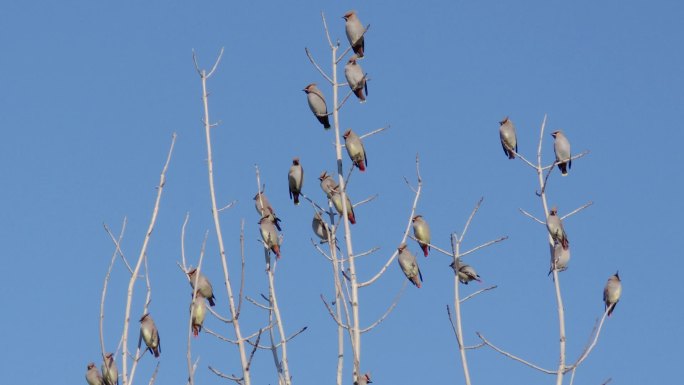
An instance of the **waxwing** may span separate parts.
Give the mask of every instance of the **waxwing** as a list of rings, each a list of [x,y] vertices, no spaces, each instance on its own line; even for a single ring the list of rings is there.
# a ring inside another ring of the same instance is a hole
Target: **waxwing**
[[[104,385],[119,385],[118,376],[118,369],[115,361],[114,360],[114,354],[110,352],[105,355],[104,361],[101,367]]]
[[[194,291],[195,288],[195,279],[197,279],[198,286],[197,290],[199,290],[203,297],[207,299],[210,305],[211,306],[215,306],[215,297],[213,293],[213,288],[211,283],[205,275],[200,272],[198,277],[196,278],[197,270],[196,268],[191,268],[187,274],[189,278],[190,284]]]
[[[346,35],[351,46],[355,54],[360,58],[364,56],[364,39],[365,29],[361,23],[357,16],[356,11],[350,9],[343,17],[345,20],[345,27]]]
[[[338,184],[335,181],[331,175],[327,174],[324,170],[319,177],[321,189],[324,191],[328,199],[331,199],[333,191],[338,188]]]
[[[345,142],[345,147],[354,165],[358,167],[361,172],[365,171],[367,164],[367,159],[364,147],[362,142],[358,135],[349,128],[343,135]]]
[[[567,138],[561,130],[558,130],[550,134],[555,138],[554,143],[554,150],[558,167],[564,177],[568,174],[568,169],[570,169],[572,164],[571,155],[570,143]]]
[[[311,110],[318,120],[323,125],[326,130],[331,128],[329,121],[326,102],[324,97],[321,91],[316,87],[316,83],[312,83],[308,85],[302,90],[307,94],[307,99],[309,106]]]
[[[277,259],[281,257],[279,245],[280,243],[279,237],[277,232],[273,220],[268,216],[266,216],[261,218],[259,222],[260,228],[260,232],[264,243],[267,248],[273,251],[276,255]]]
[[[332,194],[331,199],[336,209],[341,216],[343,213],[342,194],[341,194],[336,187]],[[348,194],[345,194],[346,200],[347,218],[352,225],[356,223],[353,207],[349,198]]]
[[[514,159],[518,150],[516,133],[514,124],[507,116],[501,121],[498,123],[500,124],[499,131],[501,144],[505,153],[509,159]]]
[[[618,272],[617,272],[609,278],[604,289],[603,295],[603,299],[605,304],[605,308],[608,313],[607,315],[610,316],[614,310],[620,298],[622,289],[621,282]]]
[[[207,312],[205,300],[200,290],[195,293],[195,297],[193,301],[190,306],[190,311],[192,315],[192,323],[191,327],[194,336],[197,337],[202,328],[203,323]]]
[[[398,258],[399,265],[409,281],[413,283],[417,288],[421,287],[422,278],[422,274],[419,268],[415,255],[410,252],[407,248],[406,243],[402,243],[398,248],[399,253]]]
[[[569,247],[566,249],[563,248],[561,243],[554,241],[554,245],[550,247],[551,260],[549,273],[547,274],[549,275],[553,272],[554,268],[560,272],[564,271],[567,269],[570,258],[570,252]]]
[[[255,207],[260,216],[260,217],[269,216],[272,220],[279,231],[282,231],[280,224],[281,220],[277,216],[266,195],[262,192],[258,192],[254,197],[255,203]]]
[[[102,376],[100,372],[97,368],[95,364],[96,363],[90,362],[87,367],[87,371],[85,377],[89,385],[103,385],[103,380]]]
[[[555,206],[550,209],[546,224],[549,232],[553,239],[561,244],[563,248],[567,250],[569,247],[569,243],[567,235],[564,230],[562,222],[560,218],[557,214],[559,212]]]
[[[428,223],[423,219],[422,215],[417,215],[412,218],[414,236],[418,241],[419,244],[423,251],[425,257],[427,257],[430,246],[429,245],[431,241],[430,229]]]
[[[344,70],[346,79],[349,86],[356,96],[362,103],[366,101],[366,97],[368,93],[367,86],[366,77],[360,65],[357,61],[357,55],[352,55],[345,66]]]
[[[140,331],[140,335],[138,343],[138,347],[140,347],[141,341],[144,341],[149,350],[155,357],[159,357],[161,351],[160,346],[160,339],[158,331],[156,326],[151,316],[147,313],[141,317],[139,322],[141,323]]]
[[[292,162],[292,166],[290,167],[288,175],[289,189],[290,199],[293,199],[295,205],[299,205],[299,198],[301,191],[303,183],[303,175],[304,173],[298,157],[295,157]]]

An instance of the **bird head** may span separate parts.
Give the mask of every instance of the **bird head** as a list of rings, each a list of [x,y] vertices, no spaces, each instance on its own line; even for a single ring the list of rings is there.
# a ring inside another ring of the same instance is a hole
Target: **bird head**
[[[350,10],[345,13],[342,18],[346,21],[353,17],[356,13],[356,11],[354,10]]]

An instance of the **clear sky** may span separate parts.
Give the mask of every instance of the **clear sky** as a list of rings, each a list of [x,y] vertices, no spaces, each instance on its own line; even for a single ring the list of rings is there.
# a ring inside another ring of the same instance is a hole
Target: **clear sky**
[[[305,325],[310,328],[288,345],[294,383],[334,383],[336,329],[318,296],[331,297],[330,266],[311,246],[311,207],[295,207],[288,198],[286,176],[292,157],[299,155],[306,173],[304,191],[321,203],[324,198],[315,177],[324,170],[334,171],[333,135],[324,131],[309,110],[302,87],[316,81],[330,101],[331,89],[304,56],[307,46],[328,72],[330,59],[319,13],[326,12],[332,35],[346,45],[342,14],[356,8],[364,24],[370,24],[362,66],[371,77],[367,104],[350,99],[341,112],[341,126],[362,133],[390,124],[390,130],[367,139],[368,171],[354,176],[348,191],[354,202],[377,193],[380,198],[356,209],[357,223],[353,228],[356,252],[380,246],[379,252],[358,261],[360,279],[372,277],[399,243],[413,198],[402,177],[415,181],[414,155],[420,154],[424,188],[417,210],[430,222],[434,243],[448,249],[450,232],[459,231],[481,195],[485,201],[465,240],[466,249],[505,234],[510,239],[467,258],[485,281],[462,288],[465,294],[494,283],[499,287],[463,305],[466,344],[477,343],[476,330],[502,347],[551,370],[557,363],[558,327],[545,228],[519,213],[519,207],[543,218],[534,172],[520,161],[507,161],[498,142],[498,121],[508,114],[517,126],[520,153],[533,159],[543,116],[548,113],[548,131],[564,129],[575,152],[591,151],[575,163],[568,177],[552,174],[547,195],[563,214],[592,200],[594,205],[564,223],[573,247],[570,268],[561,275],[567,318],[568,360],[574,360],[587,342],[595,320],[603,313],[602,290],[607,278],[618,269],[623,280],[623,298],[605,327],[596,350],[578,371],[575,383],[598,384],[611,376],[613,383],[676,383],[682,358],[682,271],[681,229],[675,226],[683,213],[681,112],[684,101],[683,3],[634,1],[425,2],[290,2],[23,1],[0,6],[0,180],[0,237],[5,284],[0,294],[4,384],[82,383],[88,361],[99,361],[98,317],[102,283],[114,247],[102,224],[119,231],[124,216],[129,220],[122,249],[130,260],[138,255],[153,206],[159,175],[174,131],[178,136],[157,223],[148,252],[153,291],[151,309],[163,340],[157,384],[182,383],[188,375],[185,364],[189,287],[179,268],[181,223],[190,212],[186,241],[189,259],[196,262],[204,232],[210,230],[203,272],[214,282],[219,312],[228,314],[210,212],[199,80],[190,55],[195,48],[203,67],[209,67],[222,46],[227,52],[209,87],[211,115],[220,125],[213,131],[218,204],[238,203],[221,215],[233,276],[237,276],[240,221],[246,220],[246,294],[253,298],[268,290],[253,200],[256,189],[253,164],[259,164],[268,196],[283,220],[284,240],[276,281],[285,328],[292,333]],[[435,253],[419,260],[425,281],[422,289],[409,287],[395,310],[377,329],[363,336],[363,365],[377,384],[464,383],[455,341],[444,307],[454,302],[448,257]],[[469,352],[473,384],[550,382],[554,380],[485,348]],[[210,364],[229,374],[240,371],[236,349],[204,333],[193,344],[193,355],[200,358],[196,383],[224,383],[205,369]],[[384,312],[405,279],[395,262],[376,284],[361,291],[361,323],[368,325]],[[117,262],[106,301],[105,342],[114,351],[121,332],[128,272]],[[272,356],[261,350],[252,368],[255,384],[276,384]],[[245,334],[266,324],[266,314],[245,303],[242,318]],[[136,341],[145,285],[140,282],[133,307],[132,339]],[[157,361],[148,355],[139,365],[136,383],[146,383]],[[209,327],[231,337],[233,328],[208,318]],[[552,162],[552,138],[544,134],[544,162]],[[344,381],[350,384],[350,364],[346,364]]]

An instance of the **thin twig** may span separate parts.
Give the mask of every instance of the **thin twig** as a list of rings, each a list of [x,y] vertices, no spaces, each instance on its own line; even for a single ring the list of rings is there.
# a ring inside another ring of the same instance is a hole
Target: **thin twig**
[[[104,340],[104,306],[107,290],[108,284],[114,264],[119,248],[119,246],[122,240],[124,235],[127,222],[127,218],[124,217],[121,230],[119,235],[118,240],[115,241],[116,245],[115,251],[113,252],[109,266],[104,280],[102,292],[101,296],[99,329],[101,349],[102,356],[104,361],[107,362],[106,356],[106,350]]]
[[[501,237],[487,242],[471,249],[463,253],[459,254],[459,258],[470,254],[473,253],[478,250],[489,246],[493,244],[501,242],[508,239],[508,236],[503,236]]]
[[[312,56],[308,48],[305,47],[305,50],[306,54],[310,61],[319,72],[329,83],[334,84],[332,79],[328,76],[318,64]]]
[[[484,292],[495,289],[499,286],[496,285],[494,285],[483,289],[481,289],[467,296],[460,300],[460,303],[463,303],[468,300]]]
[[[539,223],[539,224],[546,225],[546,222],[541,220],[537,218],[533,215],[521,208],[519,208],[519,211],[533,220]]]
[[[595,202],[591,201],[576,209],[561,217],[561,220],[563,220],[593,205],[593,203]]]
[[[109,228],[105,223],[104,225],[105,231],[109,234],[116,247],[116,251],[121,257],[124,263],[131,274],[133,273],[133,270],[127,260],[120,246],[120,241],[118,242]]]
[[[501,349],[491,343],[483,336],[477,331],[476,334],[482,341],[486,345],[490,347],[501,354],[521,363],[526,365],[532,368],[547,374],[556,374],[556,371],[545,369],[541,367],[516,356]]]
[[[396,306],[398,302],[405,290],[407,286],[407,280],[404,280],[402,286],[392,303],[381,317],[372,324],[366,328],[361,330],[361,333],[365,333],[371,330],[381,323],[392,311]]]

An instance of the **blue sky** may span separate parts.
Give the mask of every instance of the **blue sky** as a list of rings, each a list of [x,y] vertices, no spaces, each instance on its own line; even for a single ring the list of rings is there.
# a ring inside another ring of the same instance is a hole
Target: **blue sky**
[[[6,347],[0,366],[7,383],[46,382],[79,383],[89,361],[99,361],[98,318],[102,283],[113,248],[102,224],[119,231],[123,217],[129,218],[123,249],[130,260],[138,254],[150,216],[159,175],[173,132],[178,134],[158,222],[148,251],[153,289],[151,310],[163,337],[159,383],[184,381],[189,286],[175,263],[180,260],[180,228],[186,212],[191,214],[186,241],[190,257],[196,259],[205,230],[211,230],[203,272],[213,280],[218,304],[227,312],[210,212],[199,80],[192,65],[191,52],[195,48],[203,67],[209,66],[222,46],[226,50],[221,66],[209,84],[212,119],[222,123],[213,131],[218,202],[239,204],[221,216],[230,258],[237,256],[240,220],[246,220],[247,294],[253,298],[268,290],[252,197],[256,191],[253,164],[259,164],[269,198],[283,219],[284,241],[276,282],[286,330],[310,329],[288,345],[294,383],[334,382],[336,331],[318,295],[331,296],[330,265],[310,246],[312,210],[289,202],[285,178],[292,156],[300,156],[306,175],[304,192],[322,202],[324,197],[315,178],[323,169],[334,169],[333,134],[324,131],[309,111],[302,88],[317,81],[330,101],[331,91],[303,53],[307,46],[327,71],[330,58],[319,15],[325,11],[333,35],[346,45],[342,14],[355,8],[364,24],[371,24],[362,66],[372,78],[366,105],[350,100],[341,112],[341,126],[362,133],[390,124],[391,129],[366,141],[368,172],[354,177],[348,191],[354,201],[379,193],[379,199],[356,210],[355,251],[380,246],[381,251],[358,262],[361,278],[373,276],[400,241],[413,198],[402,177],[415,181],[414,160],[418,152],[425,186],[417,210],[431,223],[433,242],[447,249],[451,232],[460,231],[475,202],[484,195],[484,203],[465,240],[466,249],[505,234],[510,239],[467,258],[485,282],[499,287],[463,306],[466,343],[477,343],[476,330],[510,351],[550,369],[557,365],[557,321],[544,227],[519,214],[520,207],[543,218],[534,172],[522,163],[505,159],[498,140],[498,121],[508,114],[516,124],[521,154],[533,158],[543,115],[548,114],[548,132],[562,127],[576,152],[589,150],[591,154],[575,162],[568,178],[552,175],[548,195],[563,214],[591,200],[594,206],[565,221],[573,251],[570,269],[561,275],[566,310],[569,360],[578,356],[603,308],[601,296],[606,279],[618,269],[623,280],[623,298],[605,327],[596,350],[577,372],[576,383],[600,383],[610,376],[615,383],[674,383],[684,337],[680,302],[684,288],[677,276],[682,267],[678,221],[684,212],[679,123],[684,82],[681,23],[684,5],[677,1],[477,2],[388,3],[295,1],[286,3],[164,2],[25,1],[4,4],[0,13],[0,122],[1,233],[6,278],[0,301],[8,316],[0,317]],[[425,280],[423,289],[408,288],[397,308],[381,326],[363,337],[363,368],[372,372],[376,384],[463,383],[455,341],[444,308],[453,302],[449,258],[435,253],[419,260]],[[486,349],[469,352],[473,383],[539,383],[554,380]],[[203,333],[194,343],[193,354],[200,359],[197,383],[222,382],[205,369],[209,364],[231,374],[239,371],[236,350]],[[361,291],[362,324],[368,325],[381,315],[405,280],[395,263],[376,284]],[[114,269],[107,299],[104,342],[114,351],[121,331],[127,272],[120,263]],[[255,383],[276,383],[271,355],[259,351],[252,370]],[[245,303],[243,327],[248,334],[266,322],[266,315]],[[137,383],[147,382],[155,361],[146,355],[138,368]],[[132,315],[137,320],[142,305],[144,285],[139,285]],[[552,137],[544,135],[544,160],[552,161]],[[232,329],[208,319],[207,326],[230,335]],[[461,293],[471,293],[483,286],[469,285]]]

